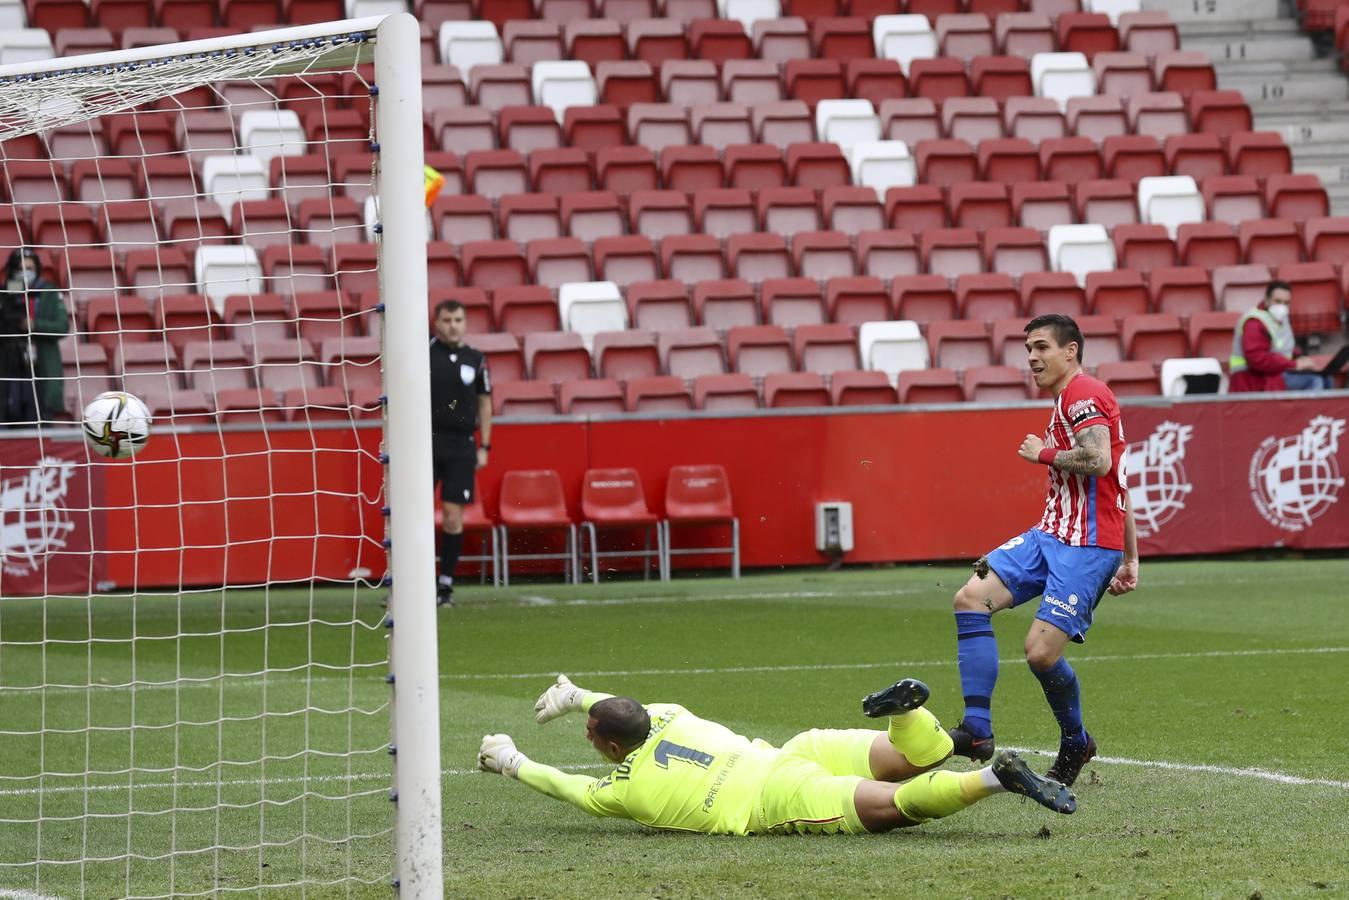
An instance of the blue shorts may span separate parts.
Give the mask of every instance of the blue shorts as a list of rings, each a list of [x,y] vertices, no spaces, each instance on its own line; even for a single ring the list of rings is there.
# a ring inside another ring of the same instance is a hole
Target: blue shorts
[[[1067,634],[1073,641],[1081,643],[1090,627],[1095,607],[1107,589],[1122,560],[1122,551],[1090,546],[1070,546],[1034,527],[987,554],[987,563],[1012,594],[1014,608],[1038,596],[1044,595],[1035,618],[1050,624]]]

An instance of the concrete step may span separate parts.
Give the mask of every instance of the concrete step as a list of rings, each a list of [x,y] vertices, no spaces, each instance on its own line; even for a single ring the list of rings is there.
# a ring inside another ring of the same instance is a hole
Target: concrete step
[[[1311,61],[1317,59],[1316,51],[1310,39],[1298,36],[1259,38],[1253,36],[1249,39],[1211,41],[1206,39],[1185,39],[1182,43],[1183,49],[1206,52],[1216,65],[1231,61]]]
[[[1314,101],[1331,102],[1349,99],[1349,78],[1312,78],[1286,73],[1272,73],[1266,74],[1248,74],[1219,76],[1219,88],[1240,91],[1248,102],[1252,104],[1263,101]]]
[[[1304,120],[1280,124],[1265,118],[1257,118],[1255,122],[1256,131],[1278,131],[1296,154],[1300,150],[1305,150],[1310,153],[1325,153],[1342,152],[1342,148],[1349,143],[1349,120],[1344,119]]]
[[[1280,14],[1280,0],[1143,0],[1141,8],[1167,11],[1173,20],[1179,22],[1204,21],[1222,21],[1277,18]]]
[[[1270,38],[1284,38],[1307,37],[1295,20],[1283,18],[1266,19],[1196,21],[1179,23],[1179,30],[1183,45],[1193,41],[1221,42]]]
[[[1300,157],[1295,149],[1293,171],[1299,174],[1312,174],[1317,176],[1328,189],[1333,185],[1342,185],[1349,186],[1349,164],[1340,157],[1324,154]]]

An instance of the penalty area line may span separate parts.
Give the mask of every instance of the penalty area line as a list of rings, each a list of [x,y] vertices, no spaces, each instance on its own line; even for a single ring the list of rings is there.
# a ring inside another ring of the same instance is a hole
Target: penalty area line
[[[1255,767],[1238,767],[1209,764],[1180,763],[1162,760],[1144,760],[1121,757],[1100,756],[1093,758],[1092,763],[1108,764],[1202,774],[1212,774],[1263,780],[1279,784],[1319,786],[1349,790],[1349,781],[1302,777]],[[1008,747],[1018,752],[1051,758],[1056,757],[1056,751],[1028,748]]]

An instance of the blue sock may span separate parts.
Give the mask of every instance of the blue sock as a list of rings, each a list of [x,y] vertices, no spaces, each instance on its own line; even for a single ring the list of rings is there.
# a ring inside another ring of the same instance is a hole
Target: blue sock
[[[991,614],[975,612],[955,612],[958,642],[958,663],[965,708],[963,717],[966,728],[978,739],[992,736],[991,713],[991,700],[998,674],[998,647],[991,624]]]
[[[1080,701],[1079,684],[1074,671],[1065,658],[1061,657],[1052,667],[1044,671],[1032,670],[1041,683],[1047,700],[1060,726],[1063,738],[1071,740],[1081,738],[1084,733]]]

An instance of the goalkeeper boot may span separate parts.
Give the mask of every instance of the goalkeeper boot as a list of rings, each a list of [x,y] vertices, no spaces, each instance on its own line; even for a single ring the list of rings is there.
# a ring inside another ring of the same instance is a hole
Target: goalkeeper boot
[[[442,576],[437,581],[436,603],[437,607],[454,607],[453,594],[453,580]]]
[[[924,705],[930,694],[929,688],[922,682],[915,679],[904,679],[888,687],[865,696],[862,701],[862,707],[865,715],[872,718],[878,718],[890,716],[916,709]]]
[[[985,762],[993,757],[995,749],[995,741],[991,734],[985,737],[977,736],[967,725],[966,721],[962,718],[961,723],[947,731],[953,742],[953,754],[966,757],[974,761]]]
[[[1076,808],[1075,797],[1065,786],[1057,781],[1038,775],[1013,751],[1003,750],[997,753],[991,768],[998,782],[1009,792],[1024,796],[1047,808],[1063,814],[1072,814]]]
[[[1057,757],[1047,772],[1046,777],[1056,780],[1067,786],[1072,786],[1079,776],[1084,765],[1096,755],[1097,747],[1093,738],[1084,732],[1080,737],[1062,739]]]

